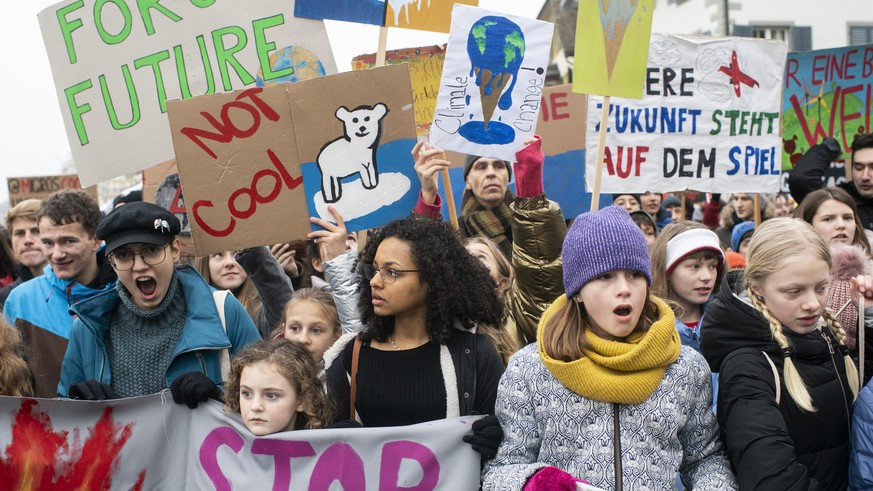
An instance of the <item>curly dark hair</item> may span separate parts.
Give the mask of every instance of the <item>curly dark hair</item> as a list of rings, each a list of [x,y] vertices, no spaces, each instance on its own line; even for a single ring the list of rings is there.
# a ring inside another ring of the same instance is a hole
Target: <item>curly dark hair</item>
[[[68,189],[57,191],[44,200],[36,214],[36,218],[39,222],[43,217],[47,217],[53,225],[59,226],[78,222],[91,238],[95,236],[97,227],[101,220],[101,213],[97,203],[86,191]]]
[[[310,353],[303,345],[285,339],[261,340],[248,346],[232,360],[230,373],[225,384],[225,411],[240,413],[240,385],[241,373],[244,368],[262,361],[270,363],[276,367],[280,374],[286,378],[296,390],[301,400],[305,402],[305,409],[297,420],[295,429],[314,429],[326,427],[333,419],[332,409],[318,376],[318,368]]]
[[[497,292],[497,286],[485,266],[465,249],[458,236],[445,222],[410,218],[392,222],[377,231],[374,237],[367,242],[356,264],[357,276],[360,287],[359,309],[362,322],[366,327],[361,336],[363,341],[377,340],[384,343],[394,330],[394,318],[377,316],[372,305],[372,288],[363,271],[363,265],[372,265],[379,245],[387,238],[393,237],[409,244],[416,269],[420,270],[418,279],[429,287],[426,296],[427,312],[426,334],[433,343],[445,344],[450,337],[456,321],[468,330],[476,324],[499,326],[503,318],[504,306]]]

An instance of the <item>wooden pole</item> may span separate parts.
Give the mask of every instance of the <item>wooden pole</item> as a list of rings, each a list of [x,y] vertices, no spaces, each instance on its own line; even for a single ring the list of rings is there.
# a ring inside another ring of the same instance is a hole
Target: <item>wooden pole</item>
[[[754,221],[756,230],[759,226],[762,218],[761,213],[761,209],[760,202],[761,204],[761,199],[760,195],[756,193],[754,196],[753,204],[754,208]]]
[[[687,217],[686,210],[686,198],[686,193],[682,192],[680,196],[680,216],[682,220],[685,220],[686,215]]]
[[[590,211],[596,211],[599,206],[602,168],[605,151],[605,142],[610,102],[610,96],[606,95],[603,100],[600,123],[600,127],[596,160],[593,191],[591,197],[591,204]]]
[[[386,59],[386,51],[388,32],[388,27],[382,26],[379,31],[378,46],[377,50],[375,63],[375,67],[381,67],[385,65]]]
[[[451,184],[448,169],[442,169],[441,175],[446,196],[450,223],[455,231],[460,231],[459,223]],[[443,160],[447,159],[445,153],[441,152],[439,157]]]

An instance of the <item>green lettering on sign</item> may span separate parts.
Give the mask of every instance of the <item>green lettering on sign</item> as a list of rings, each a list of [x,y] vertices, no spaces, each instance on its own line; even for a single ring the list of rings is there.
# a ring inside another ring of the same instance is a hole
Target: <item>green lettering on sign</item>
[[[56,14],[71,65],[77,63],[77,57],[72,39],[72,32],[82,27],[83,23],[81,19],[76,19],[69,22],[66,17],[69,13],[84,7],[84,0],[79,0],[56,11]]]
[[[117,130],[128,128],[136,124],[140,118],[140,108],[136,89],[132,79],[129,67],[127,64],[121,66],[131,107],[131,119],[126,123],[119,122],[113,101],[108,89],[104,74],[98,77],[104,102],[112,127]]]
[[[168,49],[134,60],[134,67],[137,69],[147,66],[151,66],[153,71],[158,99],[161,113],[166,113],[166,92],[162,72],[159,63],[166,60],[170,57]]]
[[[76,95],[92,87],[92,81],[89,79],[67,88],[64,91],[67,103],[69,107],[78,138],[81,145],[85,145],[89,143],[87,134],[82,117],[85,113],[90,112],[91,108],[90,104],[86,103],[80,106],[76,103],[75,99]]]
[[[266,29],[284,24],[284,14],[279,14],[269,17],[252,21],[257,54],[260,62],[260,66],[264,81],[268,81],[293,74],[294,70],[293,66],[274,72],[270,63],[269,57],[271,52],[276,50],[275,43],[266,41],[265,31]]]
[[[231,66],[241,81],[243,85],[251,85],[256,81],[251,75],[239,62],[235,57],[236,53],[244,49],[247,45],[247,36],[245,30],[237,26],[229,26],[212,32],[213,43],[216,53],[217,62],[223,85],[224,90],[229,91],[233,89],[230,79],[228,65]],[[226,36],[234,36],[236,39],[234,44],[229,47],[225,47],[223,38]]]
[[[106,43],[110,45],[118,44],[126,40],[130,33],[132,28],[132,15],[130,10],[123,0],[97,0],[94,5],[94,10],[93,8],[95,26],[102,40]],[[114,4],[119,10],[124,20],[124,24],[121,29],[117,34],[112,34],[106,31],[102,21],[103,7],[109,3]]]
[[[179,22],[182,18],[162,5],[160,5],[160,0],[137,0],[137,5],[145,27],[148,36],[155,34],[151,11],[153,9],[158,11],[174,22]]]

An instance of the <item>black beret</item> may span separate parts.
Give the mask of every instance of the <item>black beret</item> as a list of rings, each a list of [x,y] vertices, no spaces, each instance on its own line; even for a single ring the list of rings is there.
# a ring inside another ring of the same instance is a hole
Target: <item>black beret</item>
[[[99,224],[96,231],[98,238],[106,242],[105,254],[109,254],[119,247],[133,243],[140,243],[156,245],[165,245],[171,242],[181,230],[181,224],[176,216],[160,206],[151,203],[139,201],[126,204],[112,210]]]

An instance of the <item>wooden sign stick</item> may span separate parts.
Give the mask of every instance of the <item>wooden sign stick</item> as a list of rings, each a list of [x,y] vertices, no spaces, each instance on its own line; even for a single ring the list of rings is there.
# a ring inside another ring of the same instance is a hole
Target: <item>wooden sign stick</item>
[[[453,193],[452,186],[450,181],[448,169],[442,169],[441,175],[446,196],[447,203],[450,223],[455,231],[460,231],[459,224]],[[441,152],[439,158],[445,161],[446,157],[445,152]]]
[[[608,120],[610,101],[610,96],[608,95],[603,97],[603,101],[600,122],[600,128],[598,140],[598,146],[594,177],[594,185],[591,197],[591,204],[590,211],[596,211],[598,208],[600,197],[601,177],[605,148],[606,128]]]
[[[759,227],[761,223],[762,218],[761,209],[761,199],[760,194],[755,193],[753,202],[754,210],[754,217],[753,219],[755,224],[755,228]]]
[[[378,45],[376,55],[375,63],[375,67],[381,67],[385,65],[386,59],[386,51],[388,32],[388,27],[382,26],[379,31]]]

